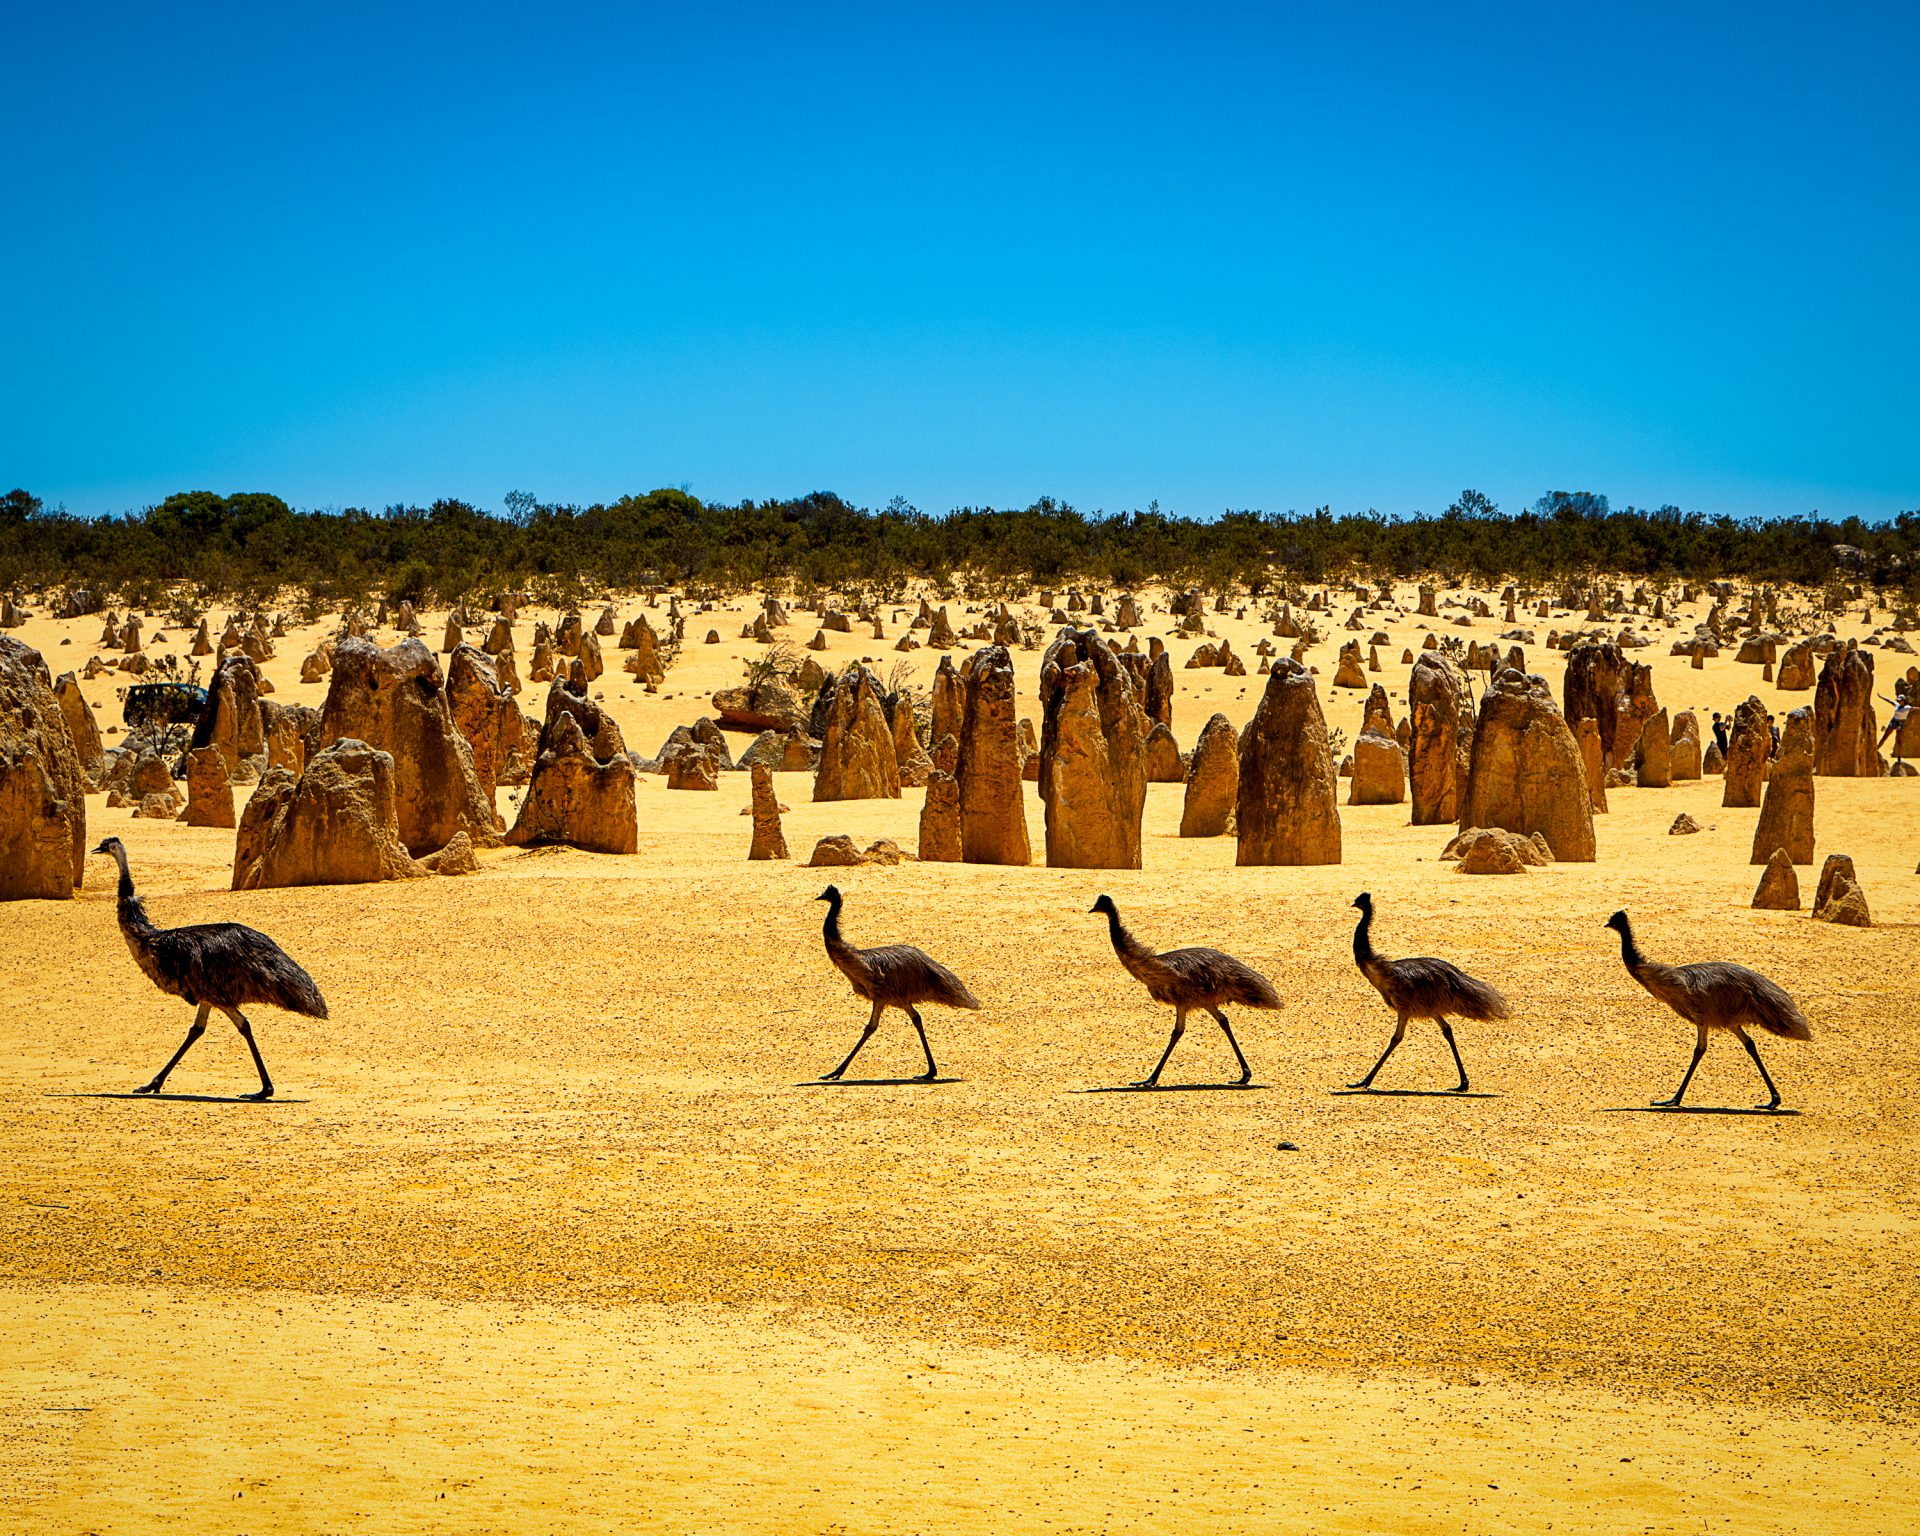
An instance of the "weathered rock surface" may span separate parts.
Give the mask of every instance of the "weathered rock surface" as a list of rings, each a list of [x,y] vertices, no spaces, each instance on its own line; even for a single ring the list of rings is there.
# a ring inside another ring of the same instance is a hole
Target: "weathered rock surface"
[[[1750,863],[1765,864],[1774,849],[1785,849],[1793,864],[1811,864],[1814,850],[1813,710],[1803,707],[1790,712],[1782,731],[1780,746],[1767,779],[1765,794],[1753,841]]]
[[[1815,692],[1814,739],[1815,772],[1828,777],[1879,777],[1880,767],[1876,746],[1878,730],[1873,700],[1874,668],[1873,656],[1850,639],[1844,648],[1837,647],[1828,653],[1820,671]]]
[[[1166,725],[1156,723],[1149,730],[1143,743],[1143,761],[1146,780],[1150,783],[1183,783],[1185,779],[1185,767],[1176,738]]]
[[[962,710],[953,777],[957,785],[961,855],[964,862],[1024,866],[1031,863],[1031,847],[1026,823],[1022,773],[1023,758],[1017,727],[1015,674],[1009,653],[1004,646],[992,645],[975,652],[960,671]]]
[[[1413,665],[1409,687],[1411,746],[1409,757],[1413,825],[1425,825],[1456,821],[1458,816],[1460,792],[1465,782],[1471,754],[1473,715],[1463,674],[1439,651],[1425,651]]]
[[[237,771],[242,760],[259,754],[265,746],[264,722],[261,708],[262,680],[257,663],[240,652],[224,657],[209,684],[207,698],[191,740],[192,747],[218,746],[227,762],[230,776]]]
[[[1382,731],[1376,723],[1363,729],[1355,741],[1353,753],[1353,772],[1350,786],[1349,805],[1401,804],[1406,798],[1406,756],[1389,731]]]
[[[1311,673],[1292,659],[1275,660],[1259,706],[1240,739],[1236,816],[1238,865],[1313,865],[1341,863],[1341,830],[1337,799],[1337,778],[1321,708]]]
[[[1582,755],[1544,680],[1508,669],[1496,674],[1482,700],[1459,817],[1461,826],[1502,828],[1524,834],[1541,833],[1557,860],[1590,863],[1596,856],[1591,800]]]
[[[781,676],[767,676],[748,686],[720,690],[711,697],[720,723],[746,729],[787,731],[807,723],[809,706]]]
[[[864,865],[897,865],[911,860],[912,856],[907,854],[890,839],[878,839],[864,850],[859,849],[850,836],[842,834],[820,838],[809,861],[809,867],[850,867]]]
[[[1656,712],[1645,724],[1635,745],[1633,759],[1637,785],[1641,788],[1667,788],[1673,783],[1671,739],[1667,713],[1664,708]]]
[[[1797,877],[1792,861],[1785,850],[1776,848],[1771,854],[1751,902],[1752,908],[1764,910],[1799,910],[1801,905]]]
[[[434,874],[452,877],[471,875],[479,873],[480,866],[472,843],[464,832],[459,832],[444,848],[420,861],[424,867]]]
[[[527,739],[527,725],[515,699],[501,686],[493,658],[465,643],[449,657],[446,678],[446,698],[453,723],[468,744],[481,798],[492,807],[499,783],[524,781],[526,765],[520,761]]]
[[[312,757],[297,779],[284,769],[272,769],[261,779],[242,816],[237,836],[233,889],[246,890],[312,885],[366,883],[418,876],[426,871],[409,856],[399,833],[396,765],[390,754],[353,738],[340,738]]]
[[[86,854],[86,795],[88,779],[41,653],[11,636],[0,636],[0,900],[68,898],[81,886]]]
[[[1858,883],[1851,858],[1843,854],[1829,854],[1823,866],[1813,903],[1812,916],[1816,919],[1845,926],[1872,927],[1871,915],[1863,892]]]
[[[189,751],[187,758],[187,804],[180,817],[189,825],[218,828],[235,828],[237,823],[232,785],[224,757],[216,746],[210,746]]]
[[[515,824],[505,839],[508,844],[557,843],[611,854],[631,854],[637,852],[636,768],[624,751],[605,761],[597,757],[583,732],[577,711],[554,700],[568,691],[558,685],[549,696],[549,707],[528,789]]]
[[[856,663],[831,683],[813,798],[817,802],[880,798],[900,799],[900,785],[897,752],[879,681],[863,666]]]
[[[1216,712],[1205,725],[1189,759],[1180,829],[1181,837],[1211,837],[1224,835],[1234,830],[1239,778],[1239,736],[1226,716]]]
[[[750,769],[752,793],[751,805],[753,826],[749,860],[786,860],[789,856],[780,817],[780,809],[770,770],[762,763],[754,763]]]
[[[60,676],[52,686],[68,730],[88,791],[96,791],[104,785],[106,770],[104,751],[97,723],[80,687],[76,673],[68,672]]]
[[[327,741],[348,738],[362,741],[392,755],[401,839],[413,854],[438,850],[463,829],[477,846],[493,846],[499,841],[499,824],[491,796],[483,792],[469,743],[455,723],[438,661],[421,641],[406,638],[387,650],[366,640],[349,637],[338,644],[328,693],[321,712],[320,738]]]
[[[936,739],[919,825],[919,858],[924,861],[958,862],[962,860],[959,787],[956,776],[959,751],[958,737],[950,733]]]
[[[1729,742],[1723,770],[1723,807],[1750,807],[1759,805],[1772,749],[1772,735],[1765,708],[1757,697],[1750,696],[1735,707],[1729,730]]]
[[[1702,776],[1702,758],[1698,719],[1692,711],[1682,711],[1674,717],[1670,743],[1670,765],[1671,781],[1676,782],[1699,780]]]
[[[1140,868],[1141,824],[1145,795],[1143,716],[1127,670],[1096,630],[1067,630],[1054,640],[1042,660],[1039,691],[1043,714],[1037,773],[1045,814],[1046,863],[1051,867],[1094,868]]]

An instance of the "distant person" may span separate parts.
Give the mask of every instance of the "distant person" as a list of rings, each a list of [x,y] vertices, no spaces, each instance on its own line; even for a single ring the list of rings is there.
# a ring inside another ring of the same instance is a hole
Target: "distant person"
[[[1721,712],[1714,712],[1712,718],[1712,735],[1723,758],[1727,753],[1729,744],[1728,727]]]
[[[1877,747],[1883,747],[1889,739],[1899,733],[1912,713],[1913,705],[1910,688],[1905,681],[1895,682],[1895,696],[1891,701],[1882,696],[1884,702],[1889,702],[1893,707],[1888,725],[1877,743]],[[1896,744],[1895,758],[1899,761],[1899,752]]]
[[[1781,738],[1779,726],[1776,717],[1770,713],[1767,717],[1771,738],[1771,745],[1770,756],[1777,756]]]

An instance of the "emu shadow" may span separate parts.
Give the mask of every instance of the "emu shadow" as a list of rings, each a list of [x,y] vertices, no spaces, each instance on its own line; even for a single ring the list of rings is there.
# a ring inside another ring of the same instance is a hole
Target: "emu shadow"
[[[1136,1083],[1094,1087],[1070,1091],[1091,1094],[1118,1093],[1134,1093],[1141,1094],[1221,1091],[1232,1092],[1265,1091],[1269,1085],[1257,1083],[1222,1082],[1218,1083],[1190,1083],[1176,1084],[1154,1083]]]
[[[263,1100],[247,1095],[215,1095],[165,1092],[151,1093],[98,1091],[92,1092],[49,1093],[44,1096],[58,1098],[87,1098],[111,1100],[135,1100],[147,1102],[249,1104],[265,1107],[306,1104],[312,1101],[305,1099],[276,1097],[272,1099]]]
[[[793,1084],[798,1088],[850,1088],[900,1086],[927,1087],[958,1084],[966,1080],[956,1077],[942,1076],[931,1079],[921,1076],[867,1079],[810,1079]]]
[[[1352,1096],[1382,1098],[1406,1097],[1411,1098],[1429,1098],[1450,1100],[1465,1099],[1491,1099],[1504,1096],[1496,1092],[1416,1089],[1406,1088],[1392,1089],[1347,1087],[1328,1091],[1331,1096]]]
[[[1606,1107],[1602,1113],[1634,1113],[1660,1115],[1745,1116],[1767,1118],[1793,1117],[1801,1115],[1799,1110],[1781,1107],[1699,1106],[1682,1104],[1678,1105],[1634,1105]]]

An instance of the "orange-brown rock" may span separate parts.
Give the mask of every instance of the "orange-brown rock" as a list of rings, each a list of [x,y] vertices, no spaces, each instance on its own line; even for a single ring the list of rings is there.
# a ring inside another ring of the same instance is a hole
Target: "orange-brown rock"
[[[1180,829],[1180,837],[1210,837],[1224,835],[1234,830],[1239,774],[1239,736],[1226,716],[1216,712],[1205,725],[1189,758]]]
[[[187,803],[180,817],[187,825],[217,828],[233,828],[237,825],[232,785],[224,757],[217,747],[209,746],[189,751],[187,759]]]
[[[901,798],[897,752],[879,681],[862,665],[855,663],[828,685],[822,743],[813,796],[816,802],[879,798]]]
[[[780,818],[780,807],[774,788],[771,772],[764,763],[755,762],[750,769],[752,799],[751,804],[753,826],[749,860],[786,860],[789,855]]]
[[[353,738],[340,738],[312,758],[297,779],[284,769],[272,769],[262,777],[242,816],[237,838],[233,889],[246,890],[312,885],[364,883],[423,875],[426,870],[409,856],[399,833],[396,768],[392,755]]]
[[[1784,849],[1776,848],[1771,854],[1751,902],[1752,908],[1764,910],[1799,910],[1801,905],[1797,877],[1792,861]]]
[[[103,787],[106,773],[105,758],[100,734],[91,707],[86,700],[74,672],[60,675],[52,687],[67,725],[73,748],[87,787],[91,791]]]
[[[1411,744],[1409,755],[1412,825],[1428,825],[1456,821],[1470,758],[1474,715],[1463,675],[1441,652],[1425,650],[1413,665],[1409,686]]]
[[[1324,719],[1311,673],[1297,661],[1275,660],[1259,706],[1239,740],[1239,770],[1236,801],[1237,865],[1313,865],[1341,863],[1342,850],[1336,774]]]
[[[1401,804],[1406,800],[1406,757],[1391,734],[1371,722],[1356,738],[1353,753],[1353,772],[1350,784],[1349,805]]]
[[[958,673],[962,703],[952,775],[956,784],[961,858],[964,862],[1024,866],[1032,862],[1022,782],[1023,757],[1017,727],[1015,673],[1007,648],[996,644],[977,650]]]
[[[257,663],[240,652],[225,657],[210,682],[207,698],[191,740],[192,747],[218,746],[227,762],[230,777],[238,770],[240,762],[264,751],[265,735],[261,703],[261,678]]]
[[[1143,715],[1128,672],[1098,632],[1089,630],[1067,630],[1055,639],[1042,660],[1039,691],[1043,714],[1037,773],[1045,814],[1046,863],[1051,867],[1094,868],[1140,868],[1141,822],[1145,798]]]
[[[1874,662],[1872,654],[1851,641],[1828,652],[1820,671],[1815,692],[1814,737],[1814,767],[1817,774],[1841,777],[1879,777],[1881,772],[1876,746],[1878,731],[1873,692]]]
[[[1783,728],[1780,745],[1768,775],[1760,816],[1755,830],[1750,863],[1766,863],[1774,849],[1785,849],[1793,864],[1811,864],[1814,850],[1813,710],[1803,707],[1790,712]]]
[[[1494,676],[1481,703],[1459,818],[1462,827],[1502,828],[1523,834],[1541,833],[1557,860],[1590,863],[1596,856],[1591,801],[1582,755],[1544,680],[1507,669]]]
[[[1750,807],[1759,805],[1772,749],[1772,734],[1765,708],[1757,697],[1750,696],[1735,707],[1729,730],[1729,741],[1723,769],[1723,807]]]
[[[340,642],[320,722],[319,740],[357,739],[392,755],[396,801],[402,841],[412,853],[441,849],[457,831],[466,831],[476,846],[491,846],[498,842],[498,822],[491,796],[483,792],[468,742],[455,723],[438,661],[424,644],[410,637],[385,650],[369,641],[350,637]]]
[[[549,709],[524,802],[506,841],[510,845],[557,843],[611,854],[631,854],[637,852],[636,771],[632,759],[622,751],[604,762],[594,754],[582,730],[579,715],[570,707],[556,707],[553,697],[567,692],[558,684],[549,698]]]
[[[1702,776],[1702,754],[1697,716],[1691,711],[1682,711],[1674,717],[1671,738],[1671,778],[1673,782],[1699,780]]]
[[[11,636],[0,636],[0,900],[68,898],[81,886],[86,854],[86,794],[89,781],[41,653]]]

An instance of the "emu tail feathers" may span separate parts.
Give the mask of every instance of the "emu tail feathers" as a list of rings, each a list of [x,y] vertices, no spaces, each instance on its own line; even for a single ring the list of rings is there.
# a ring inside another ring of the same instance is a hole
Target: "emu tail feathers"
[[[983,1006],[961,979],[940,962],[929,960],[929,1000],[954,1008],[978,1010]]]
[[[1490,984],[1463,972],[1457,972],[1454,988],[1456,995],[1453,1010],[1460,1017],[1476,1020],[1502,1020],[1511,1017],[1511,1007],[1502,994]]]
[[[1749,996],[1749,1011],[1754,1022],[1765,1031],[1779,1037],[1803,1041],[1813,1038],[1810,1025],[1794,1001],[1781,987],[1764,977],[1756,975]]]

